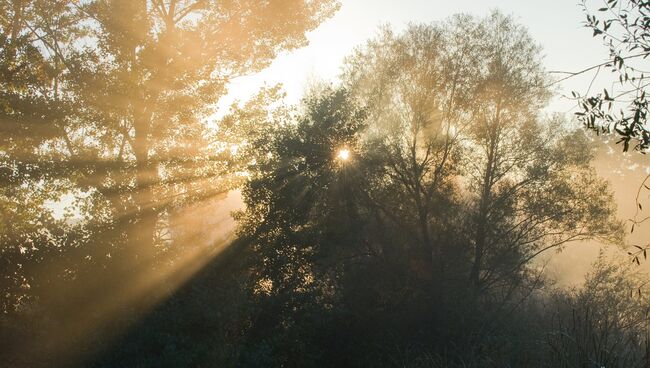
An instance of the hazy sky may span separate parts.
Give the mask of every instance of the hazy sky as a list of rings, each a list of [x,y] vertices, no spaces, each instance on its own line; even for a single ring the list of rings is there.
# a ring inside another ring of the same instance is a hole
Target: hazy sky
[[[221,106],[227,106],[235,99],[245,99],[259,89],[265,82],[271,85],[281,82],[285,87],[290,102],[297,102],[311,79],[335,80],[343,60],[354,48],[373,36],[380,24],[389,24],[396,30],[402,29],[410,22],[430,22],[443,20],[451,15],[462,12],[480,16],[488,14],[490,10],[497,9],[514,16],[519,22],[527,26],[532,36],[544,49],[545,63],[548,70],[576,71],[605,60],[607,54],[599,39],[592,38],[589,30],[581,26],[585,17],[577,0],[398,0],[342,0],[341,10],[309,35],[309,46],[280,56],[268,69],[257,75],[236,79],[230,87],[231,93],[221,101]],[[562,84],[560,92],[568,93],[572,90],[585,91],[593,74],[575,78]],[[550,110],[565,112],[574,105],[570,102],[560,98],[551,103]],[[594,0],[593,8],[598,8],[598,1]]]

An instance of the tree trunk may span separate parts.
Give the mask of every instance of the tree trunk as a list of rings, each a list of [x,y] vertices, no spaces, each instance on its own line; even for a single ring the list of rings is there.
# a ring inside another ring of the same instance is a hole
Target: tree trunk
[[[484,255],[486,242],[488,214],[489,199],[491,192],[491,185],[494,156],[493,144],[490,144],[490,151],[488,154],[488,159],[486,165],[486,171],[484,176],[480,201],[476,224],[477,227],[475,239],[475,247],[474,262],[473,262],[470,274],[470,281],[475,288],[480,288],[480,273],[482,265],[482,260]]]
[[[133,197],[135,204],[135,210],[130,222],[131,223],[128,235],[129,251],[133,256],[135,261],[139,266],[152,264],[155,255],[154,242],[157,219],[157,212],[153,189],[158,181],[157,167],[151,163],[150,154],[152,143],[150,139],[155,99],[148,94],[152,91],[147,86],[140,83],[141,66],[137,56],[138,45],[134,44],[130,48],[130,62],[133,81],[137,81],[133,86],[134,90],[132,96],[132,118],[134,131],[133,144],[133,149],[136,162],[135,183],[135,192]],[[141,0],[133,5],[133,12],[129,27],[137,28],[140,22],[147,21],[147,0]]]
[[[137,110],[134,121],[135,133],[133,143],[134,153],[136,160],[136,189],[134,197],[136,206],[136,210],[131,223],[132,228],[129,235],[130,248],[133,253],[138,259],[139,262],[151,262],[154,255],[154,245],[155,230],[157,219],[157,214],[153,190],[158,178],[156,168],[151,164],[149,155],[150,147],[150,142],[149,138],[152,113],[146,106]]]
[[[12,71],[16,68],[12,65],[15,61],[17,52],[17,40],[19,36],[21,30],[21,26],[23,14],[23,0],[15,0],[13,3],[13,15],[10,38],[9,46],[7,52],[6,59]],[[11,82],[11,75],[7,75],[10,80]]]
[[[494,170],[497,158],[498,134],[497,126],[499,121],[500,111],[499,107],[497,106],[495,121],[493,127],[488,127],[486,132],[488,143],[487,159],[480,197],[479,203],[479,210],[477,216],[474,259],[470,273],[470,281],[477,290],[481,287],[481,283],[480,276],[487,238],[488,222],[489,209],[492,191]]]

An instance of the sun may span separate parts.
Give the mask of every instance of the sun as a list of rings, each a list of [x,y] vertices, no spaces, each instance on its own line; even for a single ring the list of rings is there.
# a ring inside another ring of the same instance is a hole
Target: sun
[[[343,161],[347,161],[350,157],[350,151],[347,149],[340,149],[337,155],[337,158]]]

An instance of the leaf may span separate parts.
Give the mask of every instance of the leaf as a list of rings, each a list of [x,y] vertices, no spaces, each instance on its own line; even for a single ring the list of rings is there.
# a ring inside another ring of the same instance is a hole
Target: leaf
[[[605,89],[604,89],[605,101],[613,101],[613,100],[608,93],[609,92]]]
[[[612,23],[612,21],[610,20],[604,22],[604,31],[607,31],[610,27]]]

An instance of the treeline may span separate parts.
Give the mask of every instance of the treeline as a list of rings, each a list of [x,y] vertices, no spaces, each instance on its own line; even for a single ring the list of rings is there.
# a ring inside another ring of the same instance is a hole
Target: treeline
[[[541,112],[551,95],[550,82],[542,66],[540,50],[522,25],[497,12],[483,18],[461,15],[431,25],[412,25],[399,35],[386,28],[346,59],[339,84],[313,86],[297,109],[279,104],[280,90],[268,89],[212,126],[204,123],[230,78],[265,67],[278,51],[303,45],[305,33],[333,13],[338,5],[329,1],[292,3],[234,2],[226,5],[200,1],[14,1],[0,5],[7,16],[1,19],[2,122],[0,214],[2,280],[1,359],[11,366],[177,367],[182,366],[305,367],[457,367],[643,367],[648,363],[647,298],[641,291],[646,282],[627,265],[609,264],[603,257],[581,290],[563,291],[549,287],[538,257],[584,239],[620,243],[622,235],[609,187],[592,169],[593,148],[582,131],[573,129],[560,117],[545,117]],[[210,230],[228,228],[210,220],[224,195],[237,188],[245,205],[237,214],[237,239],[221,239]],[[55,217],[54,207],[68,196],[74,198],[69,213]]]

